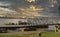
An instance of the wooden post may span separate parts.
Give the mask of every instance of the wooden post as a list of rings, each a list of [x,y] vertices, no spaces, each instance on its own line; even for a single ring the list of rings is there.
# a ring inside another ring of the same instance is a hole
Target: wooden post
[[[41,32],[39,32],[39,37],[41,37]]]

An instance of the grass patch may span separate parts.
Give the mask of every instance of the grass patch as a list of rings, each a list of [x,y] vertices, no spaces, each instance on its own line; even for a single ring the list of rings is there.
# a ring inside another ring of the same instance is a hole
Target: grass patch
[[[30,37],[27,35],[19,35],[21,36],[17,35],[0,35],[0,37]]]
[[[42,33],[42,37],[60,37],[60,32],[44,32],[46,33]]]
[[[16,35],[0,35],[0,37],[39,37],[37,33],[31,33],[33,34],[28,34]],[[60,37],[60,32],[43,32],[41,37]]]
[[[36,33],[31,33],[33,34],[28,34],[16,35],[0,35],[0,37],[38,37]]]

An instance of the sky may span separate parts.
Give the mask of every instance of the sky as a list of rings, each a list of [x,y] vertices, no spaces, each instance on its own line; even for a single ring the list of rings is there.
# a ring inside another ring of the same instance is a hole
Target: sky
[[[18,11],[16,9],[24,7],[29,8],[31,6],[29,5],[34,5],[44,8],[44,10],[40,12],[41,11],[37,12],[39,15],[48,16],[58,16],[58,7],[60,4],[60,0],[54,0],[58,3],[53,3],[54,5],[54,7],[51,7],[52,3],[48,1],[52,1],[50,0],[38,0],[35,2],[30,2],[23,0],[0,0],[0,6],[8,6],[6,7],[10,10],[13,10]],[[5,8],[4,7],[4,9],[5,9]],[[20,13],[21,13],[21,12],[20,11]]]
[[[24,8],[29,11],[30,9],[30,7],[31,5],[38,6],[38,9],[40,7],[44,9],[44,10],[36,12],[40,15],[45,16],[58,16],[59,15],[58,8],[59,4],[60,6],[60,0],[55,0],[58,2],[54,4],[55,5],[51,7],[52,3],[51,5],[51,1],[50,3],[49,0],[38,0],[35,2],[30,2],[22,0],[0,0],[0,11],[4,12],[2,13],[11,13],[15,12],[17,15],[17,12],[18,14],[17,9],[22,8],[26,7]],[[8,20],[7,19],[3,19],[1,20],[0,18],[0,23],[1,25],[4,20],[4,23],[2,24],[7,23]],[[11,20],[10,19],[8,23],[12,21],[12,22],[16,22],[20,19],[17,20],[18,19],[12,20],[14,21]],[[21,11],[22,13],[24,12],[22,11]],[[34,10],[36,9],[32,9]],[[34,12],[33,10],[32,13],[33,12]],[[5,12],[5,11],[6,11],[7,12]],[[0,13],[1,13],[2,12],[0,12]],[[30,12],[31,12],[31,11],[30,11]]]

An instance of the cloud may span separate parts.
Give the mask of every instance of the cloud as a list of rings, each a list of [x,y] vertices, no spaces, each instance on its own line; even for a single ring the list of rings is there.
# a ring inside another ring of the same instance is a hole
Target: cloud
[[[0,1],[0,6],[10,6],[11,7],[11,9],[17,9],[17,8],[26,7],[26,8],[29,7],[30,5],[34,4],[34,5],[41,6],[46,9],[43,12],[39,12],[39,14],[46,15],[46,16],[55,16],[58,15],[58,8],[57,8],[57,5],[55,5],[56,7],[54,7],[54,9],[52,9],[48,7],[49,6],[52,5],[50,4],[49,0],[38,0],[36,3],[33,3],[33,2],[32,3],[29,3],[29,2],[23,0],[5,0],[5,1]],[[52,12],[51,10],[53,10]],[[58,1],[59,2],[59,1]],[[58,4],[59,4],[59,3]],[[38,13],[38,12],[37,13]]]
[[[12,4],[5,2],[0,2],[0,6],[10,6]]]

